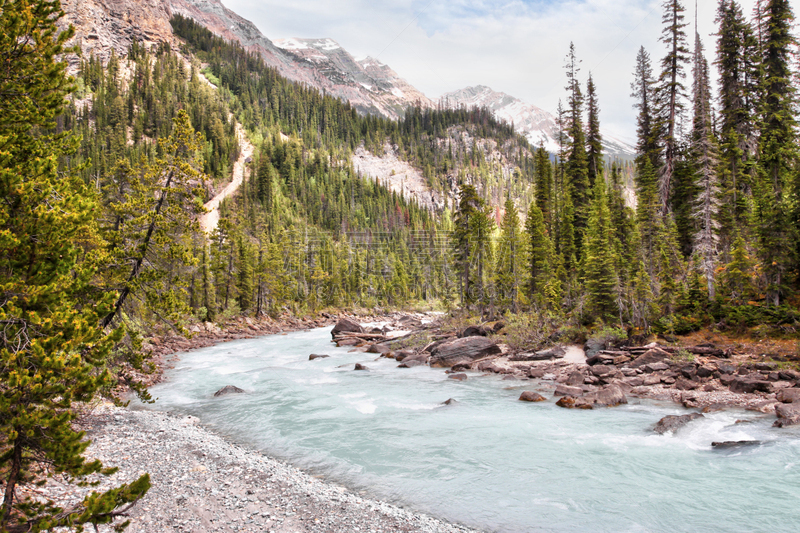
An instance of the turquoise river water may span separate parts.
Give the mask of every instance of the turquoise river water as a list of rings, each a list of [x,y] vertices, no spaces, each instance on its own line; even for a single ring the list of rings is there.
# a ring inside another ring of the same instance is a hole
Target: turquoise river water
[[[551,401],[534,404],[517,401],[522,390],[538,390],[550,398],[546,384],[502,381],[498,376],[473,373],[465,383],[448,380],[442,370],[423,367],[399,369],[394,361],[333,346],[328,328],[232,342],[181,354],[166,382],[153,388],[154,408],[195,415],[206,425],[245,445],[370,495],[488,532],[800,532],[800,429],[772,429],[773,417],[745,411],[716,412],[691,423],[675,434],[656,435],[651,428],[662,416],[688,412],[675,404],[633,400],[626,406],[588,411],[562,410]],[[712,450],[711,441],[760,440],[762,445],[728,451]],[[248,392],[214,399],[213,392],[229,383]],[[328,359],[307,360],[311,353],[332,355]],[[352,370],[356,362],[367,365],[369,372]],[[441,405],[449,397],[458,400],[454,405]]]

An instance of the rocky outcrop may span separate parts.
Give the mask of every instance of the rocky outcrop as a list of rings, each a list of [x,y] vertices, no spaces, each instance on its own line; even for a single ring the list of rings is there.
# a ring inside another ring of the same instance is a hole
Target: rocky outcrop
[[[557,359],[563,358],[567,351],[561,346],[557,346],[551,348],[535,352],[523,352],[514,354],[509,357],[509,361],[539,361]]]
[[[649,364],[662,362],[670,356],[669,353],[657,347],[650,349],[632,361],[629,365],[633,368],[638,368]]]
[[[657,422],[654,428],[654,431],[659,434],[663,434],[667,432],[674,432],[683,427],[690,422],[699,418],[705,418],[701,413],[692,413],[691,414],[681,415],[670,415],[663,418]]]
[[[800,403],[800,388],[787,388],[779,391],[776,397],[779,402],[786,403]]]
[[[487,356],[499,354],[502,352],[501,348],[494,342],[484,337],[467,337],[454,339],[443,343],[435,347],[431,353],[430,363],[432,367],[449,367],[461,363],[469,363]]]
[[[218,397],[231,394],[240,394],[245,392],[244,390],[232,385],[227,385],[214,393],[214,397]]]

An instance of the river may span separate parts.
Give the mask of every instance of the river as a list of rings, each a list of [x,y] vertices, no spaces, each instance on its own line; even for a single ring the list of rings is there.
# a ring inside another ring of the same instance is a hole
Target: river
[[[504,532],[794,532],[800,529],[800,429],[772,429],[773,416],[737,410],[711,413],[673,434],[656,435],[651,428],[662,416],[689,412],[677,405],[629,398],[629,404],[614,408],[580,411],[558,408],[553,401],[533,404],[517,400],[522,390],[537,390],[549,398],[553,395],[544,383],[503,381],[499,376],[470,373],[467,382],[450,381],[442,370],[423,366],[398,370],[396,361],[334,347],[328,328],[238,341],[180,354],[174,369],[167,371],[167,381],[150,389],[157,401],[152,408],[196,415],[204,424],[238,442],[369,495],[482,530]],[[711,441],[760,440],[761,445],[729,450],[712,449]],[[240,386],[247,393],[214,398],[213,392],[226,385]],[[308,361],[311,353],[330,354],[330,358]],[[354,363],[366,364],[368,371],[353,371]],[[456,403],[441,404],[452,397]]]

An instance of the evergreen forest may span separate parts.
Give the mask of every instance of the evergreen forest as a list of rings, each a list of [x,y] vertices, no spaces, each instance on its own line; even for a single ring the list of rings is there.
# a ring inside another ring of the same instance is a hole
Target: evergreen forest
[[[68,509],[16,500],[14,488],[50,469],[78,480],[112,471],[81,457],[89,442],[73,426],[75,403],[88,401],[123,383],[149,398],[127,370],[147,368],[141,339],[166,332],[188,333],[190,324],[242,317],[306,316],[326,312],[413,308],[472,313],[485,318],[590,330],[617,328],[629,336],[680,335],[703,329],[796,338],[800,324],[800,146],[798,135],[800,68],[792,7],[788,0],[764,0],[748,15],[735,0],[718,0],[716,41],[705,44],[691,28],[681,0],[664,0],[661,50],[641,50],[631,61],[631,99],[637,118],[637,155],[634,162],[615,161],[603,154],[600,103],[592,76],[582,77],[578,49],[567,51],[557,154],[532,145],[484,108],[409,108],[401,121],[358,114],[348,103],[282,77],[257,54],[217,36],[191,19],[175,16],[171,22],[181,47],[132,45],[127,53],[103,62],[68,45],[72,30],[59,31],[55,21],[64,14],[56,0],[0,0],[0,253],[0,470],[5,488],[0,531],[32,531],[112,522],[150,487],[147,475]],[[388,148],[418,170],[443,202],[434,209],[354,170],[353,155],[361,147],[380,157]],[[228,184],[247,142],[253,146],[241,188],[219,206],[219,223],[206,235],[198,223],[204,204]]]

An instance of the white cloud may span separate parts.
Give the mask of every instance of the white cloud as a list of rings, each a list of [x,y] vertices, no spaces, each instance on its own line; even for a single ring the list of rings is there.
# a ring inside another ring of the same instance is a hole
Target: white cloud
[[[430,98],[471,85],[487,85],[554,113],[559,98],[564,98],[565,77],[563,65],[570,41],[574,42],[584,81],[592,71],[598,90],[603,128],[623,138],[633,139],[635,116],[630,97],[630,84],[636,53],[642,44],[650,52],[655,68],[665,49],[658,41],[661,30],[661,0],[453,0],[336,1],[306,0],[223,0],[224,4],[256,24],[268,38],[299,37],[331,37],[356,57],[377,56]],[[709,59],[713,60],[714,46],[710,35],[715,29],[716,0],[698,0],[699,27]],[[694,5],[685,1],[690,43],[694,41]],[[749,15],[755,0],[742,1],[745,14]]]

